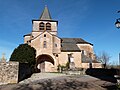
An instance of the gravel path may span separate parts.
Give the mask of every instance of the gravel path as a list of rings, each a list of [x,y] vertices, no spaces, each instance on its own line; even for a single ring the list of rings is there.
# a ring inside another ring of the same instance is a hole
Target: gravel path
[[[64,77],[68,76],[66,74],[56,73],[34,73],[31,77],[20,82],[19,81],[20,84],[24,83],[28,84],[27,83],[33,82],[37,80],[46,79],[57,78]]]
[[[56,73],[37,73],[35,74],[34,74],[29,78],[20,82],[17,84],[10,85],[6,85],[0,86],[0,90],[107,90],[103,88],[100,86],[105,83],[106,83],[106,81],[102,81],[96,78],[86,75],[81,76],[79,75],[68,75]],[[96,83],[97,81],[97,85]]]

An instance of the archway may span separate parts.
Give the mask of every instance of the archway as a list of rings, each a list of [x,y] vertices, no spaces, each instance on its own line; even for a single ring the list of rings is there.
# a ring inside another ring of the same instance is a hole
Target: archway
[[[37,68],[40,69],[41,72],[45,72],[47,69],[47,72],[50,67],[51,69],[50,65],[48,68],[47,65],[48,67],[47,63],[51,63],[49,64],[54,65],[54,60],[50,55],[42,54],[44,55],[39,55],[37,58]]]

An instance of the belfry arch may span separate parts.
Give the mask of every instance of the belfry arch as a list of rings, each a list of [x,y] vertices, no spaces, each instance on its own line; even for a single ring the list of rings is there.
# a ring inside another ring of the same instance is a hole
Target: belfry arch
[[[54,59],[49,55],[43,54],[41,55],[39,55],[36,60],[37,68],[40,69],[41,72],[46,72],[50,70],[54,65],[55,61],[54,63]]]

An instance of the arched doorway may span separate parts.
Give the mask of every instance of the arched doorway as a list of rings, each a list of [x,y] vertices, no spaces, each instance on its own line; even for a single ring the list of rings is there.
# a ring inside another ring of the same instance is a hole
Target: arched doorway
[[[42,54],[44,55],[39,55],[37,58],[37,68],[40,69],[41,72],[45,72],[47,70],[48,72],[49,68],[52,68],[50,66],[53,65],[54,65],[54,60],[50,55]],[[48,63],[49,63],[49,67],[48,68]],[[50,70],[50,72],[51,72],[51,71]]]

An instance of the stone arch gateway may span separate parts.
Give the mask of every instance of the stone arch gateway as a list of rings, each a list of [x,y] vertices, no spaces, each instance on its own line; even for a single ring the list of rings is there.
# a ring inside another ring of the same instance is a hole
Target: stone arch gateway
[[[38,56],[36,61],[37,63],[37,68],[40,69],[41,72],[49,72],[54,66],[54,62],[55,64],[54,59],[49,55],[43,54]]]

